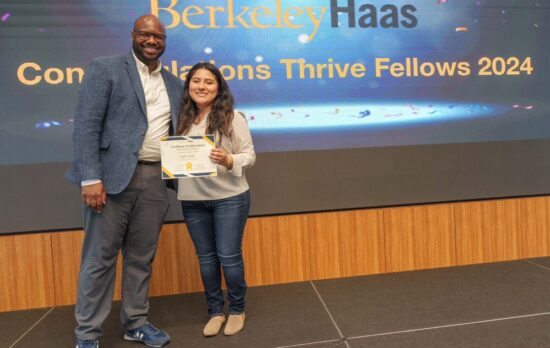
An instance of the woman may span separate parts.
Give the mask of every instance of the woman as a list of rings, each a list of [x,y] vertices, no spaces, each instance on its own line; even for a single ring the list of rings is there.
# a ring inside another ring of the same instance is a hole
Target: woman
[[[224,335],[233,335],[241,331],[244,326],[245,315],[244,310],[247,285],[245,281],[244,266],[242,255],[242,239],[250,205],[249,187],[243,171],[254,164],[256,158],[250,133],[246,120],[242,115],[234,110],[233,98],[225,81],[219,70],[211,63],[198,63],[189,71],[184,87],[182,104],[176,132],[181,135],[195,135],[216,134],[216,147],[211,150],[210,159],[217,164],[217,176],[200,178],[180,179],[178,185],[178,199],[181,200],[183,215],[197,253],[210,318],[203,330],[204,336],[213,336],[218,334],[225,320],[223,311],[224,301],[221,285],[221,269],[226,280],[229,315],[224,331]]]

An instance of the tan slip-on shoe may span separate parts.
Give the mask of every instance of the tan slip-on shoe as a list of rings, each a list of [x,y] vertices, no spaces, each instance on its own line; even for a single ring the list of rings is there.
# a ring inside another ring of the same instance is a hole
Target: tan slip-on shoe
[[[243,329],[245,320],[245,313],[240,313],[242,314],[237,314],[235,315],[231,314],[229,315],[227,323],[224,330],[224,334],[228,336],[234,335],[241,331]]]
[[[204,327],[203,332],[204,337],[209,337],[217,335],[220,331],[222,326],[225,321],[225,317],[224,315],[221,315],[217,316],[212,316]]]

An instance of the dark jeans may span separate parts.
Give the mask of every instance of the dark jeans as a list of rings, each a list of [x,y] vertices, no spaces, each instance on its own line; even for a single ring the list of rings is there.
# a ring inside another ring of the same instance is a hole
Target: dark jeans
[[[200,270],[205,292],[209,316],[222,315],[224,302],[221,286],[221,269],[226,280],[229,314],[239,314],[244,311],[246,291],[247,287],[245,279],[244,266],[242,255],[242,241],[244,230],[250,207],[250,191],[224,199],[201,201],[182,201],[183,215],[196,250],[200,265]]]

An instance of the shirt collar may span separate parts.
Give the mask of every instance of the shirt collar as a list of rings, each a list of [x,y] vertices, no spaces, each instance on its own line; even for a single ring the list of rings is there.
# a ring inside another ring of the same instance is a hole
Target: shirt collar
[[[132,54],[136,62],[136,65],[139,71],[140,71],[143,73],[149,74],[149,68],[148,66],[138,59],[132,49]],[[152,76],[152,74],[160,72],[162,65],[161,61],[159,59],[157,67],[150,73]]]

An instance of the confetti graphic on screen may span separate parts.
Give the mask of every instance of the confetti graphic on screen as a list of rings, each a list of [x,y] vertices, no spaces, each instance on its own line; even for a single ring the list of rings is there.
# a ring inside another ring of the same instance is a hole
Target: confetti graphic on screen
[[[437,102],[423,103],[419,102],[403,103],[397,101],[384,103],[376,102],[367,105],[353,104],[346,105],[333,109],[325,105],[270,108],[266,107],[252,108],[243,108],[242,110],[248,117],[255,122],[251,126],[252,130],[312,129],[317,128],[344,127],[367,127],[400,122],[408,123],[455,120],[476,117],[485,117],[497,115],[511,108],[488,104],[451,103]],[[533,105],[523,105],[515,104],[512,108],[531,109]]]
[[[36,123],[34,127],[38,129],[47,129],[53,127],[58,127],[62,126],[62,123],[57,121],[42,121],[44,122],[40,122]]]

